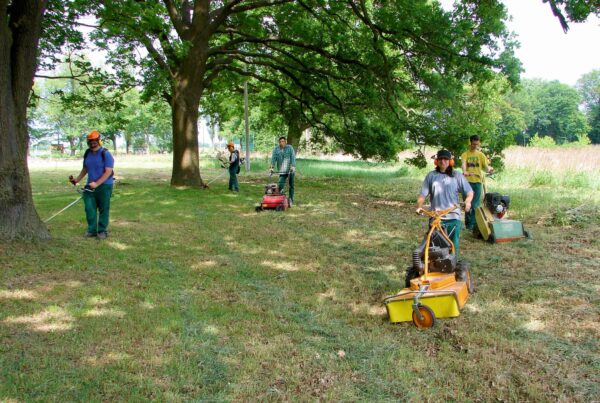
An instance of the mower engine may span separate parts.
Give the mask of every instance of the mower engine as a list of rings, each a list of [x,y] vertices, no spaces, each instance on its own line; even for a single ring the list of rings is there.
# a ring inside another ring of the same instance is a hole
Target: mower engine
[[[497,218],[503,218],[507,211],[509,207],[510,203],[510,197],[506,195],[502,195],[498,193],[486,193],[484,202],[487,207],[489,211],[496,215]]]
[[[283,211],[287,210],[290,206],[289,200],[285,194],[281,192],[277,184],[273,183],[265,185],[265,193],[260,204],[254,208],[258,212],[262,211],[266,209],[274,209],[277,211]]]
[[[429,272],[434,272],[451,273],[456,271],[457,265],[456,256],[451,253],[451,244],[441,235],[437,232],[433,232],[428,253],[429,259]],[[412,266],[408,267],[406,273],[406,280],[407,288],[410,284],[410,280],[423,275],[424,271],[426,237],[419,246],[413,251],[412,258]]]
[[[270,183],[272,184],[267,184],[265,187],[265,194],[268,195],[272,195],[281,193],[279,191],[278,184],[274,183]]]

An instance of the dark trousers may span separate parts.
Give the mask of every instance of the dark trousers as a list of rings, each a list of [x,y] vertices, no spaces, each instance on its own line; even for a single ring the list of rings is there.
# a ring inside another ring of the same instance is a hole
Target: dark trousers
[[[472,231],[476,225],[475,209],[479,207],[481,202],[482,184],[480,183],[470,183],[474,193],[471,205],[470,211],[465,213],[465,225],[468,230]]]
[[[294,199],[294,181],[295,173],[290,173],[288,174],[280,174],[278,183],[278,187],[282,193],[285,189],[285,185],[289,178],[289,189],[288,198],[293,201]]]
[[[237,177],[237,166],[233,167],[229,167],[229,190],[233,190],[234,191],[239,192],[239,185]]]
[[[107,232],[109,221],[110,201],[113,188],[113,184],[102,184],[95,189],[94,192],[83,192],[83,199],[88,227],[87,231],[90,233]]]

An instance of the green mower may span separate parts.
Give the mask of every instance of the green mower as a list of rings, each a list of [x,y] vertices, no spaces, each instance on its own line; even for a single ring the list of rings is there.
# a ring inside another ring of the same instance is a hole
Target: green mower
[[[529,234],[524,228],[522,222],[515,220],[507,219],[507,214],[510,204],[510,197],[499,193],[488,193],[486,184],[484,179],[482,184],[483,192],[480,206],[475,209],[475,214],[476,224],[473,230],[474,237],[494,243],[508,242],[525,238],[529,238]]]

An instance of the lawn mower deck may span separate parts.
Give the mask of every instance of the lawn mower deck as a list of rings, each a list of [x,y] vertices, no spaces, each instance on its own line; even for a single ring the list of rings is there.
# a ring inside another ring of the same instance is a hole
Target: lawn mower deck
[[[426,279],[422,277],[411,280],[411,286],[402,290],[397,294],[388,298],[384,301],[390,318],[390,322],[395,323],[399,322],[412,321],[417,312],[413,308],[415,297],[418,297],[419,303],[417,309],[430,309],[434,314],[433,318],[445,318],[456,317],[460,315],[460,311],[465,305],[469,295],[467,282],[463,281],[457,281],[454,273],[429,273]]]
[[[265,210],[269,210],[284,211],[289,208],[289,201],[286,195],[280,192],[277,184],[272,183],[265,186],[265,193],[259,205],[254,209],[258,212]]]

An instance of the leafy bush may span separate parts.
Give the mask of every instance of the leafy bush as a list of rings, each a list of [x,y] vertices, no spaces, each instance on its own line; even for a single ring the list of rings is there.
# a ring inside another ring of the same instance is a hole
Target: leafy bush
[[[546,148],[553,148],[557,146],[555,141],[552,137],[548,136],[544,136],[540,137],[537,133],[530,139],[530,141],[529,145],[533,147]]]

